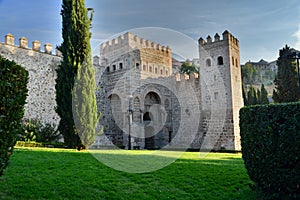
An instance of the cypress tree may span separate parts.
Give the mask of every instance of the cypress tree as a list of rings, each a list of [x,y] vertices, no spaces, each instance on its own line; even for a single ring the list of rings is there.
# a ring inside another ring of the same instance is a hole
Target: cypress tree
[[[85,79],[85,80],[76,85],[85,84],[87,85],[82,87],[92,87],[87,89],[87,91],[81,91],[83,95],[80,95],[79,89],[76,89],[75,96],[80,96],[84,99],[75,98],[73,103],[78,103],[79,102],[83,104],[91,103],[92,105],[86,105],[87,109],[96,109],[95,102],[95,81],[94,77],[95,73],[92,65],[91,64],[91,54],[90,41],[91,35],[90,30],[91,20],[88,16],[88,10],[85,6],[85,0],[63,0],[61,13],[62,17],[62,34],[63,42],[60,47],[63,57],[63,59],[60,65],[57,69],[56,90],[56,100],[57,104],[56,111],[61,119],[58,128],[61,134],[63,135],[66,145],[73,148],[82,146],[82,142],[77,131],[82,131],[82,127],[77,130],[75,126],[72,110],[72,97],[74,90],[74,84],[78,74],[80,74],[79,79]],[[87,112],[91,112],[92,116],[95,112],[95,110],[86,110]],[[86,98],[91,98],[90,102],[85,101]],[[89,118],[87,123],[94,120]],[[90,143],[83,142],[89,145]]]
[[[244,105],[246,106],[249,105],[248,102],[246,91],[244,83],[242,83],[242,96],[244,101]]]
[[[268,93],[264,86],[264,84],[262,84],[261,87],[261,93],[260,100],[260,104],[269,104],[268,95]]]
[[[289,60],[288,56],[291,52],[291,48],[286,45],[284,48],[279,51],[279,57],[277,60],[278,70],[277,75],[275,79],[275,86],[276,90],[273,91],[273,97],[274,101],[279,103],[286,102],[293,102],[298,101],[300,97],[300,93],[298,87],[298,82],[297,77],[296,66],[294,62],[290,59]]]
[[[256,94],[257,100],[257,104],[261,104],[261,93],[260,89],[257,89]]]
[[[247,94],[248,104],[249,105],[256,105],[257,103],[257,98],[255,89],[251,84],[248,92]]]

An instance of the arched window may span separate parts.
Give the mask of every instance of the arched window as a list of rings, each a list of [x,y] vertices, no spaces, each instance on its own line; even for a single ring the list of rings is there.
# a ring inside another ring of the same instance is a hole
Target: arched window
[[[211,61],[212,60],[208,59],[206,61],[206,66],[209,67],[211,66]]]
[[[119,69],[123,69],[123,63],[119,63]]]
[[[223,62],[223,58],[224,57],[220,56],[218,58],[218,65],[223,65],[224,63]]]
[[[232,63],[233,67],[235,63],[234,61],[234,57],[232,57]]]
[[[116,71],[116,65],[113,65],[113,71]]]
[[[107,72],[110,72],[110,68],[109,65],[106,69]]]

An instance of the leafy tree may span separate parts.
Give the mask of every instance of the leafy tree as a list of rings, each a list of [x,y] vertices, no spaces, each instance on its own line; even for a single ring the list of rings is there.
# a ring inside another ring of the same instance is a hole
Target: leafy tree
[[[243,78],[246,83],[254,83],[254,74],[255,70],[252,66],[251,63],[247,62],[244,66],[241,71],[242,75]]]
[[[297,76],[296,67],[295,63],[290,59],[289,60],[288,56],[291,52],[291,51],[290,47],[286,45],[284,48],[279,51],[279,57],[277,60],[278,70],[277,75],[275,79],[275,86],[276,90],[273,91],[273,98],[275,102],[280,102],[278,103],[287,102],[294,102],[299,100],[300,96],[300,92],[299,92]]]
[[[18,135],[22,133],[22,129],[21,120],[24,114],[24,107],[28,91],[27,87],[28,79],[28,72],[22,67],[14,62],[5,59],[0,56],[0,120],[0,176],[2,175],[4,170],[7,166],[9,161],[10,156],[13,152],[13,148],[16,142]]]
[[[261,94],[260,99],[260,104],[269,104],[268,95],[268,93],[266,89],[265,88],[264,84],[261,85],[261,91],[260,89]]]
[[[60,47],[63,57],[63,59],[60,65],[57,69],[56,90],[56,98],[57,106],[56,111],[61,119],[58,128],[61,134],[63,135],[65,144],[72,148],[76,147],[79,149],[85,144],[89,146],[90,142],[82,144],[82,142],[78,131],[83,131],[84,128],[80,127],[79,130],[76,129],[72,110],[72,95],[75,90],[75,103],[79,103],[75,107],[76,116],[78,116],[78,112],[84,111],[81,109],[86,109],[85,113],[81,113],[83,118],[84,117],[88,118],[92,116],[93,119],[86,119],[84,126],[90,127],[94,125],[94,118],[96,106],[95,105],[95,89],[94,70],[91,65],[91,56],[90,39],[91,37],[90,28],[92,17],[88,17],[88,10],[85,6],[85,0],[63,0],[61,13],[62,17],[62,34],[63,42]],[[74,90],[74,86],[77,76],[79,74],[77,81],[82,81],[77,84],[79,87]],[[91,87],[85,90],[79,88],[83,88],[86,87]],[[77,120],[81,122],[81,118]],[[92,105],[85,105],[90,103]],[[87,99],[91,99],[88,102]],[[87,116],[86,113],[90,113]],[[87,123],[93,123],[91,125]]]
[[[181,74],[185,74],[190,75],[192,73],[200,74],[199,73],[199,69],[193,64],[192,64],[187,60],[186,62],[181,65],[180,72]]]

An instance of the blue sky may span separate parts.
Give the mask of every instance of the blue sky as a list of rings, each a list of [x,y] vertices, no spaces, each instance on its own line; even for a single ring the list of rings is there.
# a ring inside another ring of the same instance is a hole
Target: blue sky
[[[262,58],[268,61],[272,61],[277,59],[279,50],[286,44],[294,48],[300,49],[300,5],[299,0],[290,0],[286,1],[278,0],[253,0],[249,1],[243,0],[171,0],[86,0],[86,6],[94,8],[95,12],[92,31],[93,34],[91,42],[93,48],[114,35],[128,30],[145,27],[160,27],[166,29],[170,29],[184,34],[196,41],[201,37],[205,38],[209,35],[213,36],[217,31],[220,35],[224,30],[228,30],[239,39],[240,43],[241,59],[241,63],[248,61],[258,61]],[[15,35],[15,44],[19,38],[23,36],[28,38],[30,43],[34,40],[39,40],[42,44],[51,43],[55,46],[62,42],[61,35],[61,18],[60,13],[62,0],[0,0],[0,17],[1,21],[0,28],[0,42],[4,42],[4,35],[8,33]]]

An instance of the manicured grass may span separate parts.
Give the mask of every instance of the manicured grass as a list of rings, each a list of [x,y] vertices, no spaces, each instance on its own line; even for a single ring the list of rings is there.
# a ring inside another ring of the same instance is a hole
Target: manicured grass
[[[115,170],[108,167],[100,162],[87,152],[80,152],[73,150],[56,149],[28,148],[15,149],[8,169],[0,179],[0,199],[108,199],[214,199],[255,199],[255,195],[250,188],[251,182],[247,174],[240,154],[210,153],[204,158],[199,158],[199,152],[187,152],[178,160],[162,169],[148,173],[134,174]],[[147,157],[147,151],[130,151],[130,156],[134,156],[137,160],[140,156]],[[98,156],[105,155],[117,156],[112,149],[111,151],[98,151]]]

